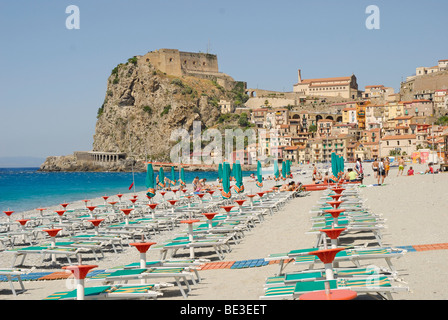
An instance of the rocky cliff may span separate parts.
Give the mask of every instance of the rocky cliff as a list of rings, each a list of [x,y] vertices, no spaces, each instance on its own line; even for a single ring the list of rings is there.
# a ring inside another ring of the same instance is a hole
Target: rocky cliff
[[[222,126],[221,112],[218,104],[221,99],[232,101],[238,104],[244,102],[244,84],[236,81],[233,90],[226,90],[213,80],[187,76],[177,77],[165,74],[158,70],[142,57],[133,57],[125,63],[120,64],[113,69],[107,81],[107,89],[104,102],[98,110],[92,151],[127,153],[128,161],[119,161],[104,166],[98,166],[92,163],[77,160],[73,155],[60,157],[48,157],[40,169],[44,171],[96,171],[100,170],[115,171],[130,170],[131,164],[140,167],[142,160],[169,161],[169,152],[175,142],[170,142],[171,131],[177,128],[183,128],[191,132],[194,121],[201,121],[202,129],[216,127],[220,122]],[[237,125],[238,117],[225,117],[234,121],[233,125]]]

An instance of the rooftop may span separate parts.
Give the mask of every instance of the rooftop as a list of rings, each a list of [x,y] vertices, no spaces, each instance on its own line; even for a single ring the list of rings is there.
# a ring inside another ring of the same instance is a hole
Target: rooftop
[[[381,139],[384,140],[396,140],[411,139],[415,139],[416,137],[415,133],[410,135],[393,135],[385,136]]]

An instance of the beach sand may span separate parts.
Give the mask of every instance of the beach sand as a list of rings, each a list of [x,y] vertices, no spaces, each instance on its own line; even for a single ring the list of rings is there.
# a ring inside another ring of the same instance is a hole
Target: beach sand
[[[398,168],[392,168],[383,186],[372,186],[376,181],[368,164],[364,164],[366,175],[364,182],[366,187],[360,189],[361,194],[371,211],[382,215],[386,220],[386,228],[383,233],[383,246],[410,246],[448,243],[448,234],[445,229],[448,221],[446,195],[448,188],[448,174],[404,176],[396,177]],[[242,239],[241,243],[232,245],[232,251],[226,255],[224,261],[235,261],[266,258],[269,254],[285,252],[295,249],[306,248],[314,245],[316,235],[306,234],[311,225],[309,211],[316,204],[323,192],[313,192],[307,197],[294,198],[285,205],[282,210],[266,217],[265,221],[259,224]],[[241,269],[216,269],[200,271],[202,281],[192,287],[192,291],[187,300],[258,300],[263,293],[263,287],[266,277],[273,276],[278,270],[278,264],[270,264],[265,266]],[[393,262],[403,280],[411,291],[392,295],[398,300],[403,299],[431,300],[448,298],[447,280],[448,272],[445,266],[448,261],[448,250],[432,250],[409,252],[403,257]],[[49,280],[47,281],[24,281],[26,291],[15,297],[11,294],[7,281],[0,284],[0,300],[40,300],[55,292],[67,290],[71,283],[66,280]],[[86,264],[97,264],[99,269],[135,262],[139,259],[135,248],[131,247],[116,255],[108,252],[105,258],[97,263],[94,259],[82,262]],[[176,288],[165,290],[160,300],[184,300]],[[9,267],[13,257],[4,252],[0,252],[0,267]],[[170,238],[171,234],[167,232],[150,239],[155,242]],[[386,268],[385,260],[365,261],[365,265],[372,264]],[[308,183],[311,175],[295,175],[294,180]],[[356,244],[372,241],[369,235],[360,234]],[[147,256],[148,260],[158,259],[158,252],[150,251]],[[38,270],[63,271],[60,269],[46,269],[41,267],[40,257],[36,261]],[[253,182],[245,182],[246,190],[257,190]],[[413,165],[417,172],[427,170],[425,165]],[[209,250],[207,258],[218,261],[215,253]],[[301,270],[296,266],[291,264],[286,267],[286,271]],[[274,185],[274,181],[265,181],[265,188]],[[179,227],[175,232],[183,231],[185,227]],[[102,203],[103,199],[99,198],[96,203]],[[84,207],[84,202],[76,204]]]

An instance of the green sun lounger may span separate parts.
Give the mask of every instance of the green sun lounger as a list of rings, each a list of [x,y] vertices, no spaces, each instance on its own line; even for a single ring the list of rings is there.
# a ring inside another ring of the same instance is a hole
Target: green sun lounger
[[[397,292],[401,292],[410,290],[406,287],[392,285],[390,279],[386,276],[370,276],[372,277],[360,278],[342,278],[331,280],[300,281],[293,285],[289,285],[267,288],[264,295],[259,298],[263,300],[285,300],[298,299],[302,294],[315,291],[325,290],[325,282],[328,282],[331,290],[345,289],[352,290],[358,293],[379,294],[383,297],[384,293],[388,299],[393,300],[392,293]]]
[[[299,281],[304,281],[325,280],[325,270],[317,270],[313,271],[309,270],[288,273],[282,276],[269,277],[266,279],[265,288],[282,285],[288,286],[294,284]],[[369,267],[367,268],[337,268],[333,269],[335,278],[339,277],[343,278],[350,277],[364,277],[374,275],[378,275],[380,270],[381,269]]]
[[[65,255],[69,263],[71,264],[71,260],[70,257],[75,256],[78,262],[81,254],[87,252],[87,249],[83,248],[67,247],[62,247],[40,246],[30,246],[28,247],[12,249],[5,251],[6,252],[14,254],[14,255],[11,267],[13,267],[16,265],[16,261],[18,257],[22,257],[21,262],[18,264],[22,266],[27,255],[32,254],[41,254],[45,259],[45,255]]]
[[[172,258],[178,250],[183,249],[197,248],[206,247],[211,247],[214,249],[220,260],[224,260],[224,254],[223,249],[228,252],[231,249],[228,243],[232,236],[233,235],[222,238],[216,239],[217,238],[201,239],[193,241],[174,241],[158,245],[151,246],[150,250],[160,250],[160,260],[166,260],[168,253],[170,253]]]
[[[363,260],[384,258],[389,267],[392,272],[396,273],[396,270],[393,265],[391,259],[401,257],[408,251],[400,248],[388,248],[384,247],[368,248],[361,248],[345,247],[345,249],[337,253],[334,261],[339,262],[348,261],[353,263],[357,268],[361,267],[359,262]],[[309,248],[296,250],[292,250],[287,253],[270,254],[265,260],[269,261],[274,260],[279,260],[279,271],[276,276],[284,274],[283,270],[290,261],[294,258],[294,264],[308,265],[312,269],[316,263],[321,263],[318,257],[314,255],[309,255],[309,252],[319,250],[318,246],[313,248]],[[288,262],[285,264],[285,260]]]
[[[396,273],[396,270],[392,263],[391,259],[395,258],[399,258],[403,256],[407,251],[407,250],[399,248],[392,248],[378,247],[376,248],[366,248],[360,249],[356,248],[344,250],[337,253],[335,257],[334,262],[338,262],[349,261],[353,263],[356,267],[361,267],[360,261],[364,260],[379,259],[385,259],[386,262],[392,273]],[[307,256],[301,256],[295,257],[295,261],[294,264],[307,264],[312,269],[316,263],[321,263],[320,259],[314,255],[309,255]]]
[[[85,288],[85,300],[115,299],[155,299],[163,294],[154,290],[158,287],[152,283],[147,285],[123,285],[88,287]],[[61,292],[57,292],[43,299],[44,300],[76,300],[77,296],[77,290]]]
[[[122,269],[116,270],[112,269],[99,273],[87,278],[87,281],[100,281],[104,283],[113,283],[117,281],[126,281],[147,279],[164,278],[173,278],[181,293],[184,298],[187,298],[187,295],[191,290],[188,280],[192,280],[193,284],[195,284],[194,274],[186,268],[142,268],[138,269]],[[186,285],[187,291],[186,293],[182,286],[181,281]]]

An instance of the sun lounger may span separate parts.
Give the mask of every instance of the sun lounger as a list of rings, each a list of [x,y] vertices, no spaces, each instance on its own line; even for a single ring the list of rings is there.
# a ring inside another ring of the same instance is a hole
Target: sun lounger
[[[160,260],[166,260],[168,254],[170,253],[170,257],[174,256],[178,250],[186,250],[192,248],[198,248],[211,247],[214,249],[220,260],[224,260],[224,251],[228,252],[230,249],[228,242],[231,238],[227,237],[223,239],[208,239],[192,241],[175,241],[162,244],[158,245],[154,245],[148,250],[160,250]],[[223,249],[223,247],[229,249]]]
[[[98,261],[97,252],[98,251],[100,255],[104,258],[104,254],[102,250],[102,248],[106,245],[102,242],[96,241],[85,241],[87,240],[81,241],[64,241],[64,239],[61,239],[55,243],[55,246],[61,248],[66,247],[81,248],[85,250],[87,251],[85,252],[91,251],[94,256],[95,260]],[[46,246],[51,247],[51,243],[43,243],[42,246]]]
[[[397,259],[403,256],[408,251],[404,249],[380,247],[374,248],[355,248],[351,247],[341,251],[336,254],[334,262],[342,262],[346,261],[351,262],[357,267],[361,267],[360,261],[372,259],[384,259],[392,272],[397,272],[392,263],[393,258]],[[293,250],[287,253],[271,254],[264,260],[271,261],[279,261],[279,271],[276,275],[284,275],[283,271],[287,264],[291,262],[297,265],[308,265],[312,270],[316,263],[322,262],[317,256],[308,254],[310,252],[315,251],[320,249],[315,247],[316,248],[308,248],[296,250]]]
[[[27,243],[30,245],[37,243],[37,232],[33,230],[23,230],[25,231],[19,230],[15,230],[17,231],[10,231],[4,234],[2,235],[10,240],[4,242],[10,244],[12,248],[16,245],[18,239],[20,239],[22,243]]]
[[[200,265],[211,261],[209,259],[173,259],[169,260],[164,260],[146,261],[145,266],[146,268],[155,267],[190,268],[190,271],[194,272],[197,282],[201,282],[201,279],[197,269]],[[111,268],[112,269],[136,269],[141,268],[141,264],[142,263],[138,262],[133,263],[122,266]]]
[[[65,256],[71,265],[71,261],[70,257],[75,257],[79,263],[81,254],[91,251],[83,248],[65,247],[60,247],[38,246],[31,246],[29,247],[8,250],[4,252],[12,253],[14,255],[11,267],[13,267],[16,265],[16,261],[18,257],[22,257],[21,262],[17,265],[23,265],[25,259],[27,255],[34,254],[38,254],[42,255],[43,260],[46,255],[61,255]]]
[[[14,287],[13,283],[13,279],[16,278],[20,286],[20,288],[19,292],[24,292],[25,288],[22,281],[21,276],[29,273],[33,271],[34,269],[35,268],[29,269],[8,268],[0,268],[0,276],[3,276],[7,278],[8,282],[10,285],[11,290],[14,296],[16,296],[18,292]]]
[[[14,248],[14,244],[12,238],[6,235],[0,235],[0,241],[2,244],[4,250],[5,250],[9,248]]]
[[[397,272],[392,262],[393,258],[399,259],[408,251],[404,249],[394,248],[378,247],[376,248],[353,248],[341,251],[337,253],[335,257],[334,262],[341,262],[348,261],[353,263],[357,267],[361,267],[360,261],[376,259],[384,259],[388,266],[391,271],[395,273]],[[314,255],[305,255],[301,256],[294,257],[294,265],[308,265],[312,269],[316,263],[321,263],[320,259]]]
[[[209,224],[205,222],[193,228],[193,234],[202,234],[206,233],[213,234],[234,234],[234,240],[237,241],[244,236],[244,230],[247,230],[249,228],[246,222],[241,222],[235,218],[235,220],[231,219],[227,220],[224,216],[222,220],[221,217],[215,217],[212,221],[211,229]]]
[[[388,299],[393,300],[392,293],[408,291],[407,287],[392,285],[391,280],[386,276],[371,276],[373,277],[359,278],[340,278],[332,280],[300,281],[293,285],[267,288],[264,295],[259,298],[262,299],[271,300],[298,299],[303,294],[308,292],[325,290],[325,282],[328,282],[331,290],[345,289],[355,291],[359,293],[375,294],[386,295]]]
[[[267,288],[277,286],[286,286],[294,284],[299,281],[304,281],[325,280],[326,274],[324,269],[317,270],[307,270],[294,272],[290,272],[280,276],[267,277],[264,287]],[[364,277],[376,275],[389,275],[396,280],[396,274],[395,274],[388,270],[374,266],[370,266],[363,268],[333,268],[334,277],[337,278]]]
[[[164,278],[173,278],[181,293],[184,298],[187,298],[187,295],[191,290],[188,280],[192,280],[193,284],[196,283],[194,277],[193,273],[186,268],[148,268],[143,269],[131,269],[107,270],[102,273],[99,273],[87,278],[87,281],[100,281],[106,284],[122,281],[126,283],[133,280],[140,280]],[[186,292],[182,286],[181,281],[185,284],[187,290]]]
[[[118,236],[102,234],[78,234],[69,238],[72,240],[79,241],[85,240],[90,241],[100,241],[103,245],[104,246],[111,246],[115,253],[118,253],[116,249],[116,245],[120,246],[122,250],[124,249],[122,241],[122,237]]]
[[[127,299],[156,299],[163,294],[154,290],[158,288],[158,285],[151,284],[143,285],[118,285],[112,285],[92,287],[86,287],[84,294],[85,294],[84,299],[89,300],[118,299],[122,300]],[[43,299],[44,300],[76,300],[77,296],[77,290],[61,292],[57,292]]]
[[[343,233],[358,232],[371,232],[379,246],[382,246],[382,230],[386,227],[382,224],[377,224],[373,222],[351,222],[348,220],[338,220],[338,227],[342,227],[347,229]],[[325,228],[331,228],[333,225],[333,219],[323,222],[313,223],[312,229],[307,233],[315,233],[319,232],[316,242],[316,247],[322,243],[323,239],[323,235],[318,231]]]

